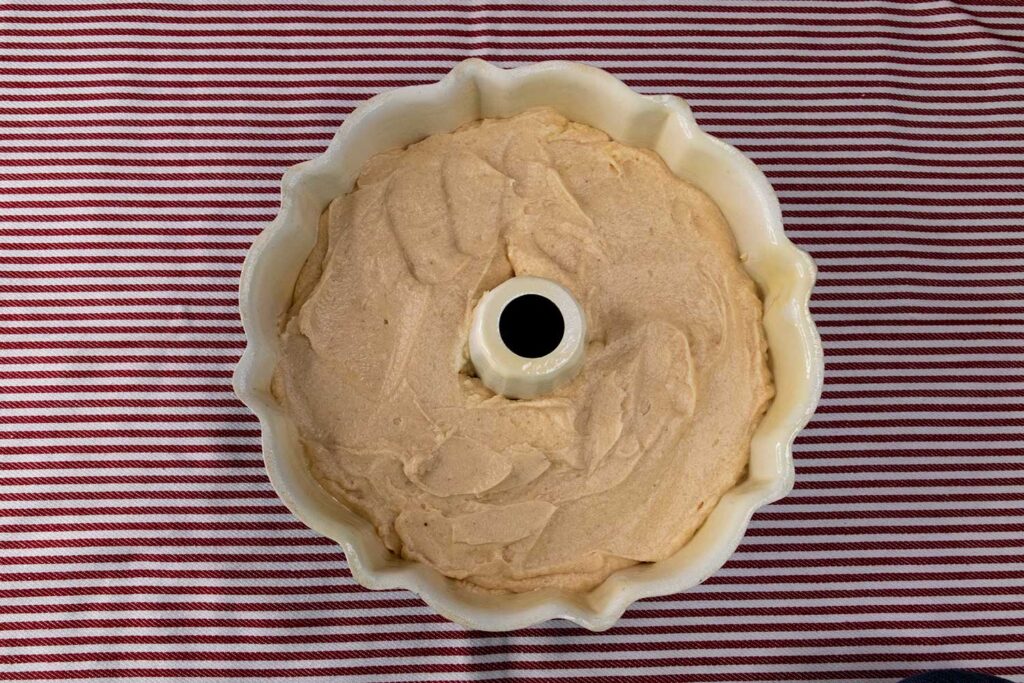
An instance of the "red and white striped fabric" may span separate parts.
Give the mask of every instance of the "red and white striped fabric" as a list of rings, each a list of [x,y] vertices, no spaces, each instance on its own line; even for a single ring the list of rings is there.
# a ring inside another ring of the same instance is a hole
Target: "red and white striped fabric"
[[[549,681],[889,681],[925,669],[964,666],[1024,681],[1024,284],[1024,6],[1019,3],[867,0],[723,0],[672,5],[616,2],[395,4],[68,1],[20,0],[0,5],[0,569],[0,681],[57,679],[455,681],[531,678]],[[826,347],[828,374],[822,408],[796,445],[797,484],[792,496],[758,514],[735,559],[698,590],[635,605],[612,632],[594,635],[560,622],[510,635],[470,633],[443,620],[407,592],[369,592],[352,583],[339,550],[289,517],[263,476],[256,421],[233,397],[228,379],[243,342],[236,307],[237,278],[246,247],[276,210],[282,170],[321,151],[351,108],[381,89],[432,81],[469,55],[511,66],[548,58],[578,59],[610,70],[644,93],[676,92],[690,101],[701,124],[754,157],[779,191],[790,236],[817,258],[821,278],[812,304]]]

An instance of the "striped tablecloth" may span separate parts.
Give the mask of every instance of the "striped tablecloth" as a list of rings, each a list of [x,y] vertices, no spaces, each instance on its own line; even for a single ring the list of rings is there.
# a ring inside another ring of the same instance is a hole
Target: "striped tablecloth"
[[[489,3],[414,4],[134,2],[19,0],[0,9],[0,680],[86,679],[399,681],[496,679],[694,681],[891,681],[915,671],[959,665],[1024,680],[1024,277],[1024,122],[1024,5],[981,1],[725,0],[674,5]],[[509,67],[551,57],[606,67],[642,92],[683,95],[707,130],[737,145],[760,164],[781,196],[788,232],[821,266],[813,308],[824,339],[828,371],[822,407],[796,446],[797,484],[792,496],[758,514],[735,559],[698,590],[636,604],[613,631],[593,635],[561,622],[509,635],[469,633],[437,617],[411,593],[365,591],[351,581],[340,551],[287,515],[267,483],[260,457],[258,423],[233,397],[228,379],[243,342],[235,305],[239,269],[248,244],[275,213],[282,170],[320,152],[351,108],[381,89],[433,81],[468,55]]]

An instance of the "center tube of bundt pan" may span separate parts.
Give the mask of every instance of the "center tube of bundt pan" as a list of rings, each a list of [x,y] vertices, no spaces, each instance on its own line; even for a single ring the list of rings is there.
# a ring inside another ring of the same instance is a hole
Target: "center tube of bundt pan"
[[[483,384],[496,393],[515,399],[528,399],[540,397],[571,381],[583,365],[586,337],[586,321],[582,308],[568,289],[549,279],[530,276],[518,276],[510,279],[483,295],[473,314],[469,339],[470,360]]]

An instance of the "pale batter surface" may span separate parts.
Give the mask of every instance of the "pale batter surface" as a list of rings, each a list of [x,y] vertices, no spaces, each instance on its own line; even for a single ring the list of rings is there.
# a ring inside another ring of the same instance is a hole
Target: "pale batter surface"
[[[716,502],[745,472],[752,434],[773,393],[756,287],[742,268],[729,227],[709,197],[673,175],[656,154],[614,143],[603,133],[540,108],[509,119],[485,120],[373,158],[366,164],[353,192],[334,201],[322,217],[318,241],[300,275],[282,333],[283,357],[275,375],[274,392],[297,424],[314,475],[333,495],[372,521],[387,547],[397,554],[429,564],[446,575],[489,590],[522,591],[550,585],[586,591],[621,567],[667,558],[691,537]],[[589,324],[585,366],[571,384],[539,400],[510,400],[489,391],[473,376],[466,345],[473,308],[483,293],[516,274],[550,278],[569,288],[583,306]]]

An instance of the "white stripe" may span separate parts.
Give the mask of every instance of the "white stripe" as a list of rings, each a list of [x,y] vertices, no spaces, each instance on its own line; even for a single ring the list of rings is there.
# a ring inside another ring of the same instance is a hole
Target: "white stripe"
[[[128,40],[99,40],[95,38],[79,41],[72,36],[49,40],[33,38],[31,42],[55,46],[44,52],[56,58],[73,56],[82,50],[65,46],[79,44],[84,47],[99,42],[152,43],[155,47],[145,49],[146,55],[170,54],[208,56],[222,50],[232,55],[259,56],[259,49],[233,47],[240,43],[272,43],[278,49],[306,55],[359,54],[363,44],[373,41],[375,55],[387,55],[394,51],[401,55],[447,57],[454,47],[412,47],[414,43],[439,42],[430,38],[381,35],[369,37],[340,36],[312,42],[305,37],[268,39],[256,39],[243,37],[198,38],[193,41],[180,37],[133,36]],[[489,52],[495,47],[480,47],[480,43],[510,43],[516,51],[574,52],[580,49],[551,45],[560,42],[587,42],[587,50],[602,54],[636,54],[637,48],[606,47],[604,42],[627,42],[620,39],[608,38],[598,41],[578,41],[571,38],[535,36],[507,38],[445,36],[442,41],[468,53]],[[760,37],[753,45],[750,37],[707,34],[703,36],[674,37],[644,36],[642,51],[648,54],[660,49],[699,50],[682,46],[689,41],[712,41],[717,45],[738,45],[741,52],[754,53],[768,50],[783,52],[794,51],[794,37],[787,41],[785,36]],[[910,52],[926,52],[968,46],[978,48],[978,52],[1014,53],[1002,47],[995,36],[963,37],[964,28],[954,27],[944,31],[934,28],[928,29],[928,34],[937,38],[924,42],[912,38],[894,37],[884,38],[887,45],[916,48]],[[837,38],[826,35],[807,35],[798,37],[800,45],[834,45],[837,40],[868,52],[876,50],[880,38],[855,34],[864,29],[853,29],[848,36]],[[90,54],[131,57],[133,48],[106,47],[89,49]],[[27,50],[20,48],[0,48],[0,52],[14,55],[39,54],[42,50]],[[820,50],[822,56],[837,56],[840,48]],[[165,46],[169,43],[189,47],[172,51]]]
[[[843,406],[856,407],[872,403],[883,404],[896,410],[905,405],[924,405],[941,410],[943,406],[966,405],[982,408],[986,406],[1015,405],[1021,403],[1020,397],[1012,396],[958,397],[901,396],[897,397],[871,398],[824,398],[819,402],[819,406]]]
[[[129,442],[136,445],[158,446],[163,445],[207,445],[211,443],[235,445],[260,445],[259,437],[218,436],[212,439],[208,437],[189,437],[183,436],[174,438],[154,437],[132,437]],[[0,446],[10,447],[29,446],[37,447],[58,446],[108,445],[112,442],[116,443],[120,440],[109,437],[79,437],[48,438],[6,438],[0,441]],[[170,431],[192,429],[204,429],[204,427],[188,427],[172,422],[158,427],[144,423],[116,425],[118,430],[149,430],[158,429]],[[66,429],[70,431],[83,432],[98,431],[105,428],[92,424],[85,424]],[[233,424],[232,430],[258,430],[258,423]],[[43,425],[36,428],[40,431],[56,429],[54,425]],[[218,429],[217,423],[205,423],[205,429]]]
[[[149,65],[156,73],[84,74],[70,72],[57,78],[36,65],[26,64],[25,70],[38,69],[39,74],[13,74],[0,77],[4,83],[47,83],[47,87],[32,87],[29,92],[34,95],[101,94],[128,92],[171,94],[193,88],[198,93],[222,94],[227,102],[237,95],[293,93],[309,94],[313,102],[323,94],[353,90],[373,94],[393,86],[377,87],[376,83],[399,82],[410,85],[435,83],[441,74],[429,72],[340,73],[327,77],[334,81],[345,82],[345,86],[332,87],[322,74],[289,73],[282,82],[281,75],[242,75],[235,73],[217,73],[217,64],[207,65],[208,73],[176,73],[177,67],[169,65]],[[860,81],[879,79],[877,71],[884,70],[886,83],[920,83],[925,75],[929,84],[972,84],[972,79],[983,78],[988,82],[1013,84],[1019,81],[1019,76],[995,75],[1000,71],[1014,68],[1018,65],[1009,58],[1006,63],[948,65],[944,64],[884,65],[832,62],[827,64],[827,69],[850,73],[840,77]],[[644,81],[731,80],[748,82],[764,75],[744,73],[728,74],[721,65],[729,65],[728,59],[724,57],[717,61],[697,58],[664,64],[662,68],[669,73],[657,73],[635,70],[636,62],[606,61],[604,66],[619,78],[639,87],[660,87]],[[819,81],[828,77],[813,73],[814,65],[768,62],[750,67],[793,81]],[[16,86],[0,87],[0,93],[23,95],[27,90]],[[239,83],[238,87],[205,85],[214,81]],[[300,70],[304,67],[282,62],[278,68]],[[123,38],[97,36],[90,41],[127,40]],[[92,86],[97,80],[114,81],[116,85]],[[685,66],[685,75],[670,74],[681,66]],[[955,77],[928,74],[957,72]],[[403,67],[416,68],[412,62],[402,62]],[[247,40],[264,42],[264,37],[252,37]],[[252,85],[254,80],[264,81],[269,85]],[[367,85],[361,91],[349,83]],[[203,30],[189,24],[184,30]],[[292,25],[287,25],[287,30],[302,30]],[[644,65],[657,65],[657,61],[645,62]],[[280,30],[285,25],[273,25]],[[592,30],[584,26],[580,31]]]
[[[1020,280],[1021,272],[1024,272],[1024,266],[1020,266],[1023,271],[1002,273],[973,273],[955,272],[951,273],[920,271],[911,270],[907,271],[853,272],[827,272],[828,279],[837,281],[850,280],[904,278],[911,280],[916,279],[922,279],[945,281],[952,283],[960,282],[967,283],[974,281],[1007,281]],[[1000,260],[998,264],[1002,266],[1013,265],[1005,262]],[[991,285],[975,285],[979,287],[991,288]],[[961,265],[957,261],[955,265]],[[201,278],[189,278],[199,280]]]
[[[252,414],[246,407],[205,407],[190,406],[186,407],[142,407],[120,408],[97,407],[53,408],[11,408],[3,409],[0,413],[0,419],[11,416],[48,416],[53,417],[83,415],[107,415],[116,414],[149,415],[158,416],[162,415],[175,416],[186,414],[190,416],[207,414],[248,416]],[[50,400],[58,400],[51,395]],[[76,424],[73,420],[68,424]]]

